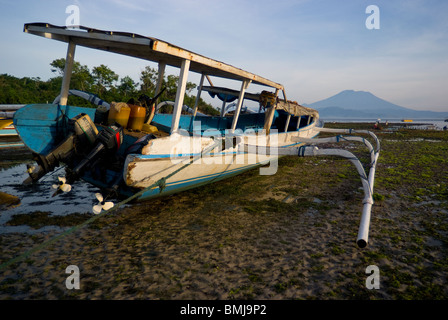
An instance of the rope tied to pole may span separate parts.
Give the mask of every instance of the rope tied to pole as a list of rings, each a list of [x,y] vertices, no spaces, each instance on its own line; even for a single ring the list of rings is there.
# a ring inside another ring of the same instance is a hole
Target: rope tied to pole
[[[156,182],[156,183],[159,188],[161,194],[162,191],[163,193],[163,191],[166,187],[166,178],[164,177],[160,179]]]

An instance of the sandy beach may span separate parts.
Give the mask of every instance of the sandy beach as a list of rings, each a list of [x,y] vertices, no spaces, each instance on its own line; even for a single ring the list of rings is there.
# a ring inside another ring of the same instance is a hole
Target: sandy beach
[[[0,299],[27,300],[92,299],[211,300],[254,299],[281,300],[298,299],[339,300],[362,299],[395,300],[399,299],[434,300],[448,299],[448,131],[401,130],[395,131],[377,130],[382,145],[376,177],[369,244],[362,250],[355,243],[361,215],[363,194],[359,177],[350,162],[334,158],[301,158],[287,157],[280,159],[277,174],[263,177],[257,170],[207,186],[143,203],[128,205],[100,218],[0,271]],[[0,264],[20,255],[66,230],[66,226],[59,230],[31,234],[11,233],[0,235]],[[66,267],[76,265],[80,273],[80,289],[66,289]],[[378,266],[380,289],[366,289],[366,268],[371,265]],[[75,225],[92,217],[90,213],[80,212],[80,216],[71,223]],[[352,152],[359,154],[365,150],[362,145],[354,144]],[[362,128],[371,128],[373,124],[357,124]]]

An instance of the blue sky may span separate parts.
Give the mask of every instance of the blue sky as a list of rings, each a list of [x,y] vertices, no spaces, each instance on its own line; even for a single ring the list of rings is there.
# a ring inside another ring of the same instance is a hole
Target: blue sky
[[[260,75],[285,85],[288,99],[304,103],[311,103],[328,97],[346,89],[369,91],[382,98],[402,106],[422,110],[448,111],[448,0],[388,0],[355,0],[345,1],[323,0],[91,0],[39,0],[0,0],[0,73],[7,73],[18,77],[29,76],[47,79],[53,76],[48,63],[65,55],[67,45],[23,33],[23,24],[29,22],[45,22],[64,26],[67,18],[66,6],[77,5],[80,10],[80,24],[94,28],[133,32],[162,39],[192,51]],[[90,67],[105,64],[121,76],[129,75],[137,81],[141,70],[147,65],[157,66],[145,61],[77,47],[75,60]],[[364,23],[369,16],[365,11],[368,5],[376,5],[380,11],[380,30],[369,30]],[[189,80],[198,83],[199,76],[192,74]],[[178,70],[169,68],[167,72],[176,74]]]

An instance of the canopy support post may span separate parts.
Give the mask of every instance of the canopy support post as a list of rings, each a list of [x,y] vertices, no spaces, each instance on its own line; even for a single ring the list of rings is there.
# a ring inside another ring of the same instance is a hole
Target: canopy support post
[[[298,130],[300,128],[301,116],[302,115],[298,115],[297,118],[298,118],[297,123],[296,130]]]
[[[186,86],[190,64],[190,60],[182,60],[182,63],[179,78],[174,107],[171,128],[170,134],[171,133],[178,131],[180,117],[181,115],[182,107],[186,90]]]
[[[161,61],[158,65],[158,79],[155,92],[155,96],[157,96],[160,92],[161,90],[164,77],[165,70],[166,64],[162,62]],[[157,106],[159,101],[159,98],[157,98],[155,102],[156,107]]]
[[[289,131],[288,130],[289,125],[291,117],[291,113],[290,115],[289,113],[285,124],[284,131],[285,132]],[[288,103],[286,96],[285,90],[284,89],[282,90],[285,103]]]
[[[59,104],[64,106],[67,105],[67,101],[68,99],[70,82],[74,63],[74,58],[76,45],[73,41],[69,41],[69,43],[67,51],[64,72],[63,79],[61,89],[61,96]]]
[[[198,92],[196,98],[192,116],[191,119],[189,129],[189,130],[191,133],[193,129],[193,125],[197,114],[199,102],[202,91],[203,84],[206,76],[204,73],[201,76],[200,83],[198,88]]]
[[[312,118],[311,115],[308,115],[307,125],[309,125],[311,121]]]
[[[221,119],[224,115],[226,103],[227,98],[227,94],[224,99],[221,107],[220,117]]]
[[[205,74],[202,74],[201,76],[200,83],[198,89],[198,91],[195,102],[194,109],[193,117],[191,118],[195,118],[197,113],[199,101],[202,91],[202,89],[205,77]]]
[[[234,115],[231,128],[231,133],[234,133],[237,123],[242,105],[244,99],[244,95],[246,90],[251,82],[251,80],[243,80],[241,87],[241,89],[239,95],[238,102]]]
[[[285,124],[284,131],[285,132],[289,131],[288,130],[289,125],[291,117],[291,113],[290,115],[289,113]]]

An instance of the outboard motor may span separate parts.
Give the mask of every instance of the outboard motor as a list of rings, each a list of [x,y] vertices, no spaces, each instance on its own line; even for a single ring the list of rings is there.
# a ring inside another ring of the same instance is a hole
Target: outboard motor
[[[32,172],[29,168],[29,177],[23,181],[24,184],[28,184],[37,181],[47,173],[54,170],[56,166],[58,166],[60,161],[61,162],[72,157],[75,151],[74,146],[75,134],[71,133],[67,138],[54,149],[46,155],[34,154],[34,160],[38,163],[38,167],[36,167]]]
[[[29,173],[29,177],[24,181],[24,185],[38,180],[47,173],[54,170],[57,165],[61,162],[65,163],[70,167],[75,168],[72,170],[68,170],[68,182],[72,182],[77,179],[88,166],[90,164],[101,156],[103,153],[111,151],[116,152],[120,147],[123,141],[123,129],[120,125],[116,124],[109,127],[106,127],[99,132],[95,125],[87,114],[81,114],[69,120],[70,132],[62,142],[57,145],[54,149],[45,155],[35,154],[35,159],[39,166]]]
[[[80,161],[73,170],[71,170],[69,179],[74,179],[78,178],[87,167],[91,163],[95,160],[101,155],[109,151],[117,152],[123,142],[123,129],[120,125],[116,124],[111,126],[107,127],[100,131],[96,138],[95,145],[85,158]]]

